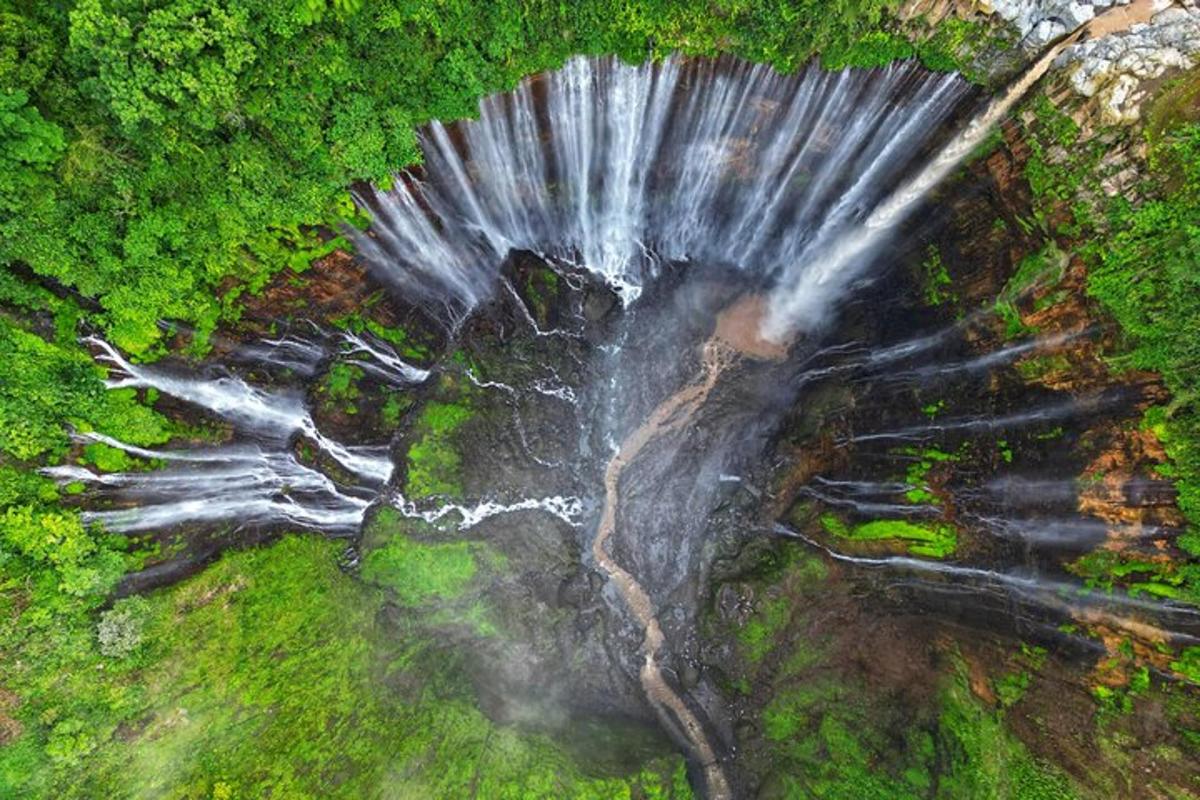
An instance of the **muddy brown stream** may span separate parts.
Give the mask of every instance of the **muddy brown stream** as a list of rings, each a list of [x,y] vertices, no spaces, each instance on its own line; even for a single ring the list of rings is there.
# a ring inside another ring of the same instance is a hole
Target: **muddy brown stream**
[[[620,482],[623,471],[656,438],[687,426],[726,370],[740,358],[781,360],[787,353],[787,345],[765,340],[758,331],[767,306],[760,296],[747,296],[731,305],[719,315],[714,333],[702,346],[701,377],[672,394],[656,407],[645,422],[626,437],[607,465],[604,474],[605,497],[602,515],[592,549],[595,560],[611,579],[619,594],[644,632],[642,647],[644,659],[639,678],[647,699],[670,727],[675,722],[681,735],[687,739],[704,771],[706,785],[711,798],[728,798],[732,796],[728,781],[699,718],[664,678],[660,660],[664,639],[652,600],[637,579],[617,563],[605,547],[616,531]]]

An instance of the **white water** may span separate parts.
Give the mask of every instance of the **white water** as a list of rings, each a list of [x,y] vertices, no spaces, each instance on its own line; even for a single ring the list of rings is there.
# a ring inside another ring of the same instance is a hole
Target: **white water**
[[[785,342],[799,332],[810,331],[824,324],[839,298],[851,283],[862,276],[871,263],[876,251],[958,165],[982,144],[989,134],[1049,68],[1059,53],[1072,42],[1072,37],[1050,48],[1002,95],[996,98],[913,176],[869,212],[849,221],[830,214],[823,220],[819,231],[788,266],[776,291],[772,293],[769,312],[763,326],[764,337]],[[918,125],[929,123],[923,120],[911,120]]]
[[[360,253],[412,297],[447,306],[458,316],[490,294],[498,268],[512,249],[525,249],[599,273],[630,302],[663,262],[695,260],[733,265],[762,278],[790,268],[809,251],[809,242],[861,219],[894,186],[968,90],[958,77],[927,73],[913,63],[896,64],[880,70],[827,72],[815,67],[786,77],[765,66],[729,61],[671,59],[632,67],[614,59],[573,58],[559,71],[525,81],[513,92],[483,99],[478,119],[447,127],[435,122],[420,136],[426,164],[420,176],[401,175],[390,192],[365,191],[357,199],[375,218],[369,235],[352,232]]]
[[[1084,332],[1071,332],[1030,339],[1026,341],[1006,346],[970,359],[942,364],[931,364],[885,375],[884,379],[891,382],[923,381],[965,373],[981,372],[1012,363],[1024,356],[1033,353],[1045,354],[1056,350],[1080,336]]]
[[[368,333],[358,334],[345,330],[340,336],[344,354],[365,370],[394,385],[409,385],[423,383],[430,375],[429,370],[417,367],[401,359],[391,344]]]
[[[1074,418],[1096,412],[1113,404],[1116,399],[1109,395],[1098,394],[1069,400],[1045,407],[1003,415],[953,419],[898,430],[856,435],[849,438],[852,443],[893,440],[910,441],[922,441],[938,434],[957,431],[997,431]]]
[[[239,524],[265,524],[282,522],[324,530],[354,529],[359,525],[369,501],[342,492],[327,476],[296,461],[290,452],[267,452],[254,445],[234,445],[203,450],[161,451],[132,446],[100,434],[81,434],[80,439],[105,443],[141,458],[166,461],[167,468],[152,471],[99,474],[78,466],[47,467],[43,473],[65,483],[79,481],[100,487],[99,497],[109,493],[119,501],[136,503],[135,507],[83,512],[84,523],[99,523],[114,532],[139,532],[188,523],[235,522]]]
[[[430,523],[453,522],[457,516],[456,528],[465,530],[495,516],[523,511],[540,511],[554,516],[574,527],[581,525],[583,514],[583,503],[578,497],[554,496],[539,498],[525,498],[513,503],[504,503],[488,500],[470,506],[453,503],[442,505],[432,509],[423,510],[397,493],[390,502],[403,515]]]
[[[1145,630],[1144,614],[1160,615],[1178,625],[1185,625],[1189,630],[1171,630],[1166,632],[1178,640],[1190,642],[1200,641],[1200,637],[1193,634],[1200,611],[1192,607],[1111,591],[1091,590],[1074,583],[1040,575],[1002,572],[957,564],[925,560],[902,556],[874,557],[851,556],[833,549],[797,531],[782,525],[776,525],[773,530],[780,535],[801,540],[824,552],[834,560],[867,568],[887,569],[999,587],[1015,596],[1044,608],[1070,616],[1081,617],[1134,633]]]
[[[364,479],[379,484],[387,483],[394,467],[384,448],[347,447],[328,438],[320,432],[298,393],[263,391],[234,376],[225,376],[209,379],[173,374],[161,369],[132,364],[107,342],[95,336],[84,340],[101,351],[99,359],[117,368],[125,376],[105,381],[109,388],[137,387],[155,389],[167,395],[201,407],[229,421],[244,431],[269,438],[285,440],[298,433],[313,441],[321,450],[343,467]]]
[[[361,524],[368,500],[391,476],[393,466],[386,447],[348,447],[322,434],[297,391],[266,391],[226,373],[213,378],[183,375],[162,368],[135,365],[104,340],[92,337],[85,340],[100,353],[97,360],[110,366],[109,388],[146,387],[197,406],[231,422],[237,434],[255,441],[216,447],[157,450],[130,445],[100,433],[77,434],[77,440],[98,442],[151,462],[166,462],[164,469],[101,474],[76,466],[51,467],[44,473],[64,483],[80,481],[91,487],[91,503],[116,506],[83,512],[83,520],[119,532],[139,532],[176,526],[221,523],[244,525],[284,524],[331,531],[354,530]],[[286,366],[315,366],[325,355],[321,345],[294,337],[266,342],[240,355]],[[355,337],[348,340],[355,353],[362,351],[381,372],[406,383],[424,379],[428,374],[392,357],[391,347],[375,347],[371,341]],[[295,438],[302,436],[349,473],[344,479],[360,484],[347,490],[319,470],[299,462],[292,451]]]
[[[318,343],[296,336],[289,335],[274,339],[265,339],[239,348],[235,355],[242,360],[264,363],[290,370],[302,376],[310,377],[315,374],[320,363],[327,355],[324,348]]]

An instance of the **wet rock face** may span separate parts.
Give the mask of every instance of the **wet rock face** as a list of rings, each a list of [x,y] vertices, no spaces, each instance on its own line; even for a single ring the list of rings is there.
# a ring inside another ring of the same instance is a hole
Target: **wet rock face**
[[[1052,280],[1017,294],[1007,288],[1034,244],[1015,233],[1029,202],[1017,165],[1002,151],[970,168],[972,177],[937,198],[923,237],[906,241],[820,337],[798,343],[783,362],[746,358],[731,365],[687,423],[655,437],[622,469],[615,529],[606,550],[645,589],[664,634],[663,675],[713,733],[711,740],[753,762],[758,734],[737,721],[770,696],[739,700],[730,683],[746,653],[717,629],[745,627],[761,601],[744,576],[762,568],[755,548],[780,521],[841,552],[862,556],[943,559],[966,567],[966,580],[924,575],[905,580],[864,572],[848,581],[868,598],[870,612],[843,596],[828,613],[868,632],[845,645],[846,660],[861,659],[869,681],[903,686],[926,664],[942,621],[981,631],[1050,638],[1072,612],[1012,593],[1012,575],[990,582],[987,574],[1036,569],[1062,576],[1064,562],[1104,541],[1105,522],[1078,519],[1076,476],[1104,443],[1095,431],[1138,414],[1108,376],[1089,367],[1099,352],[1082,308],[1074,309]],[[472,564],[455,590],[410,597],[400,615],[466,654],[477,695],[491,717],[569,736],[582,720],[659,730],[638,680],[644,633],[590,552],[603,501],[605,466],[617,449],[664,401],[702,373],[700,350],[720,312],[745,293],[744,277],[697,265],[667,270],[636,305],[624,309],[611,292],[587,276],[518,253],[506,264],[492,301],[467,321],[416,396],[392,446],[398,467],[389,499],[403,514],[367,524],[362,575],[405,596],[404,582],[377,564],[401,544],[431,555],[462,545]],[[902,664],[883,667],[864,658],[871,635],[894,641],[897,628],[884,620],[916,614],[922,623],[903,627],[912,649]],[[992,306],[997,296],[1010,297],[1017,318],[1038,325],[1012,333],[994,313],[965,315],[965,310]],[[867,542],[846,534],[881,518],[912,525]],[[943,260],[951,282],[948,297],[930,297],[932,250]],[[1075,280],[1071,269],[1051,258],[1046,264],[1064,286]],[[1087,660],[1095,649],[1067,641],[1061,652]],[[454,455],[443,463],[429,457],[443,446]],[[439,434],[438,415],[459,420]],[[1066,368],[1080,380],[1064,384],[1057,376]]]
[[[532,255],[516,254],[505,268],[493,299],[458,332],[457,349],[441,360],[402,423],[393,447],[398,465],[391,502],[402,514],[375,512],[362,540],[364,578],[389,585],[385,563],[399,544],[436,549],[467,541],[476,567],[460,593],[412,600],[414,624],[444,624],[467,653],[482,705],[498,719],[560,730],[572,719],[653,721],[638,682],[643,633],[590,555],[602,498],[604,468],[615,449],[664,399],[696,379],[700,344],[712,334],[713,318],[744,288],[730,275],[697,267],[669,272],[633,309],[623,310],[610,291],[591,278],[561,268],[557,273]],[[650,443],[621,478],[619,520],[608,551],[647,591],[659,613],[671,653],[685,666],[696,645],[697,618],[713,553],[751,536],[756,505],[755,468],[788,404],[794,367],[749,361],[722,383],[690,423]],[[679,677],[721,715],[719,695],[694,666]],[[454,467],[430,479],[429,453],[445,448]],[[462,417],[451,431],[437,432],[434,416]],[[555,514],[553,498],[569,501],[572,511]]]

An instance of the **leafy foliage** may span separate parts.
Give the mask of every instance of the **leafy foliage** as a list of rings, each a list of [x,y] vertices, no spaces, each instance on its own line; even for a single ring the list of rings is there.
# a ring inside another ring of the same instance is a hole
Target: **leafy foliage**
[[[219,319],[237,316],[237,294],[259,286],[277,269],[302,265],[314,247],[313,226],[334,226],[354,215],[345,190],[355,179],[389,183],[392,172],[420,160],[413,127],[432,118],[449,119],[472,115],[480,95],[510,87],[526,74],[557,65],[569,54],[611,52],[635,59],[676,49],[696,54],[729,50],[791,71],[821,50],[854,54],[854,63],[879,63],[911,53],[899,36],[878,33],[892,0],[843,0],[833,7],[810,0],[674,0],[553,2],[532,0],[363,3],[359,0],[79,0],[68,5],[22,3],[0,15],[0,256],[0,264],[18,263],[100,302],[109,336],[133,354],[150,351],[160,339],[162,318],[189,322],[201,348]]]

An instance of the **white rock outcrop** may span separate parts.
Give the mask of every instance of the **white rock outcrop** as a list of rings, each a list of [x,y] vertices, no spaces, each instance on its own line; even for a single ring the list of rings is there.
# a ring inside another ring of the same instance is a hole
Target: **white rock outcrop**
[[[1071,86],[1078,94],[1098,100],[1103,121],[1112,124],[1129,124],[1139,119],[1141,103],[1149,96],[1144,83],[1160,77],[1169,70],[1187,70],[1200,63],[1200,0],[1155,0],[1156,12],[1148,22],[1134,25],[1127,30],[1084,41],[1065,50],[1055,64],[1068,75]],[[1083,24],[1113,5],[1129,5],[1128,0],[984,0],[980,10],[998,15],[1018,30],[1025,48],[1036,49]]]

